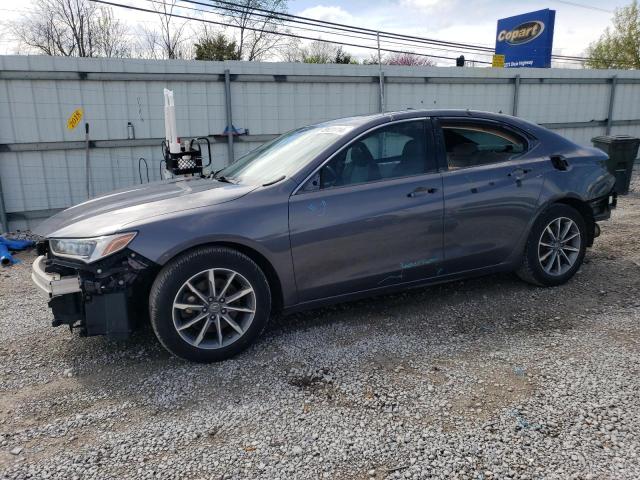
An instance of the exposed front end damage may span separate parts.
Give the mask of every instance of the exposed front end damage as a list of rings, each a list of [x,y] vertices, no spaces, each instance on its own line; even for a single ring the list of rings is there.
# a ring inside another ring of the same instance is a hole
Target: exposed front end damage
[[[32,278],[35,284],[50,297],[49,306],[52,310],[53,316],[52,326],[68,325],[72,329],[78,329],[81,336],[106,335],[115,339],[127,338],[146,315],[146,306],[150,284],[158,268],[153,262],[128,249],[123,250],[94,263],[89,264],[54,256],[49,248],[48,241],[37,244],[39,256],[32,266]]]

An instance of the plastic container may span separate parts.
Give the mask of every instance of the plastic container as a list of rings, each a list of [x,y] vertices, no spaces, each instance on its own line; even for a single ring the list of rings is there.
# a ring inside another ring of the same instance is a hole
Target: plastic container
[[[628,193],[632,175],[634,163],[637,157],[640,139],[627,135],[614,135],[612,136],[600,136],[592,138],[592,142],[594,146],[602,150],[608,154],[609,158],[607,165],[608,171],[616,177],[615,187],[615,191],[622,196]]]

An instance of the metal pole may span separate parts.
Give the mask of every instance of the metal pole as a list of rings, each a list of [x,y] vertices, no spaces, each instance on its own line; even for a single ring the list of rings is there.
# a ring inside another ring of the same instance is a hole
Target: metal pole
[[[618,79],[617,75],[614,75],[611,79],[611,83],[610,96],[609,100],[607,121],[606,130],[606,135],[610,135],[612,126],[614,105],[615,99],[615,95],[616,87]]]
[[[521,78],[519,74],[515,76],[514,87],[513,103],[512,114],[513,116],[517,116],[518,114],[519,92],[520,88],[520,80]]]
[[[227,164],[233,163],[234,159],[233,133],[232,114],[231,94],[230,73],[229,69],[224,70],[225,80],[225,102],[226,110],[227,132],[227,143],[228,157]]]
[[[380,102],[380,106],[379,110],[382,114],[385,110],[384,93],[384,75],[382,69],[381,55],[380,44],[380,35],[377,31],[377,51],[378,55],[379,75],[379,80]]]
[[[85,162],[86,188],[87,198],[90,198],[91,194],[90,187],[90,164],[89,141],[90,143],[89,136],[89,123],[85,123]]]
[[[0,233],[7,232],[9,231],[9,228],[4,201],[2,187],[2,183],[0,179]]]

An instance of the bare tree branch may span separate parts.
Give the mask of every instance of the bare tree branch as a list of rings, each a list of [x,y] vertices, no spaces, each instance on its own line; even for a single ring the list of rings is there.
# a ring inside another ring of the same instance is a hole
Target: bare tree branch
[[[34,0],[33,11],[14,25],[12,32],[21,44],[46,55],[76,56],[83,57],[106,56],[127,56],[128,49],[126,39],[127,27],[113,16],[111,9],[97,6],[87,0]]]
[[[269,53],[274,53],[273,50],[286,44],[286,40],[281,36],[276,34],[281,30],[281,21],[276,14],[287,12],[287,0],[238,0],[234,9],[239,11],[232,11],[224,10],[225,4],[217,3],[221,14],[231,23],[237,27],[238,31],[237,45],[240,56],[243,60],[255,61],[263,59]],[[276,13],[271,14],[258,10],[258,9],[271,11]]]
[[[188,22],[186,21],[179,23],[178,19],[173,16],[176,6],[177,0],[169,0],[161,2],[152,2],[153,8],[159,15],[161,27],[159,32],[155,35],[155,48],[160,48],[160,58],[175,59],[188,57],[187,53],[190,49],[186,45],[188,39],[185,34],[185,28]]]

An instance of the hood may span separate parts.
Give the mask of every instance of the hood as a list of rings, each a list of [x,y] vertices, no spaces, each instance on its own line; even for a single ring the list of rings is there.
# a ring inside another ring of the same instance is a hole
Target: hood
[[[134,229],[136,223],[153,217],[201,207],[205,207],[232,201],[245,195],[257,187],[250,185],[237,185],[219,182],[215,180],[191,177],[187,179],[175,179],[153,182],[108,193],[67,209],[42,222],[33,232],[44,237],[69,238],[93,237],[115,233],[127,228]]]

